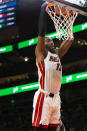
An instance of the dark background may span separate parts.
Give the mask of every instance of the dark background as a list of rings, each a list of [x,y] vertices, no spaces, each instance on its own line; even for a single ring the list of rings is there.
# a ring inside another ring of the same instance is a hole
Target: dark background
[[[15,43],[21,41],[23,41],[27,39],[36,37],[38,34],[38,21],[40,12],[40,8],[43,1],[44,0],[31,0],[33,1],[27,0],[16,0],[17,2],[16,18],[17,18],[16,22],[16,26],[7,28],[5,29],[1,29],[0,32],[0,46],[5,45],[5,43],[9,44],[10,43]],[[85,16],[79,15],[78,16],[74,24],[74,25],[82,23],[87,21],[87,18]],[[52,22],[50,21],[48,28],[48,32],[56,31],[55,30]],[[78,36],[78,37],[86,39],[86,31],[82,32],[79,33],[82,35],[77,35],[79,34],[75,35]]]
[[[41,7],[42,0],[17,0],[17,26],[15,27],[11,27],[7,29],[0,30],[0,40],[0,44],[1,46],[6,45],[13,44],[14,48],[13,52],[2,54],[0,54],[0,89],[8,88],[14,86],[35,82],[38,80],[36,64],[35,59],[35,46],[27,47],[22,49],[18,49],[17,46],[18,42],[19,42],[33,38],[38,36],[38,22],[40,10],[40,5]],[[16,94],[8,96],[0,97],[0,130],[3,131],[31,131],[31,126],[32,108],[33,96],[35,92],[36,91],[32,91],[30,92],[26,92],[18,94]],[[62,85],[61,93],[62,107],[62,118],[67,128],[67,131],[70,131],[71,127],[77,129],[74,131],[78,131],[81,129],[85,127],[87,127],[87,80],[83,80],[85,81],[81,81],[73,83]],[[86,31],[82,31],[74,34],[75,39],[70,49],[60,62],[62,62],[63,70],[63,76],[65,75],[72,74],[80,72],[87,71],[87,45],[85,44],[84,43],[84,39],[87,43],[87,29]],[[81,24],[82,23],[87,22],[87,18],[81,15],[79,15],[76,20],[74,24],[75,25]],[[50,22],[48,29],[48,33],[55,31],[54,27],[51,21]],[[25,63],[25,58],[26,56],[29,60]],[[57,40],[54,40],[55,44],[56,46],[57,44]],[[21,76],[24,74],[24,77]],[[11,101],[14,100],[14,102]]]

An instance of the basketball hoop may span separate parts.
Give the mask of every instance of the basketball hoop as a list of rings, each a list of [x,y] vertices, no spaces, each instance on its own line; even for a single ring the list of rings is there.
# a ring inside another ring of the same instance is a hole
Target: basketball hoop
[[[73,25],[75,20],[78,15],[78,13],[74,11],[68,9],[64,7],[62,7],[58,5],[52,3],[48,3],[48,4],[46,8],[47,13],[48,13],[52,20],[53,20],[56,31],[57,32],[56,37],[60,40],[74,39],[73,38]]]

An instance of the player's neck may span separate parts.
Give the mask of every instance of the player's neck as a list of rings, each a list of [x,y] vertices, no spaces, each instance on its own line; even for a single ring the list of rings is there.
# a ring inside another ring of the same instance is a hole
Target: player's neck
[[[55,52],[56,54],[55,49],[51,48],[48,47],[50,46],[46,46],[45,50],[46,48],[46,52],[48,52],[48,51],[55,54]]]
[[[55,50],[53,49],[49,49],[48,51],[54,54],[56,54]]]

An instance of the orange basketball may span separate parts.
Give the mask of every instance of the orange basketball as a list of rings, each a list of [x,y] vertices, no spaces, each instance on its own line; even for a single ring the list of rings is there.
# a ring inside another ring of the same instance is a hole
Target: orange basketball
[[[61,10],[63,15],[67,15],[67,9],[63,8]]]
[[[70,14],[76,14],[76,12],[74,11],[72,11],[66,8],[60,6],[52,3],[48,3],[46,10],[48,13],[49,11],[48,7],[49,8],[50,7],[54,7],[54,10],[51,11],[51,14],[55,13],[57,15],[63,15],[68,16]]]
[[[56,15],[59,15],[60,13],[64,15],[67,15],[67,9],[63,8],[64,7],[55,6],[55,9]]]

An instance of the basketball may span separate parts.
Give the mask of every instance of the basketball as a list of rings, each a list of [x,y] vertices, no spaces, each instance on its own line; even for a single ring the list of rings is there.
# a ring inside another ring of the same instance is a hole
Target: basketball
[[[61,10],[63,15],[67,15],[67,9],[63,8]]]
[[[67,11],[70,12],[70,11],[63,7],[55,6],[55,9],[56,15],[61,15],[59,14],[67,15]]]
[[[55,4],[51,3],[49,3],[46,9],[47,12],[49,7],[54,7],[54,10],[50,12],[52,13],[55,12],[56,15],[61,15],[59,14],[67,15],[67,12],[71,12],[70,11],[63,7],[61,7]]]

